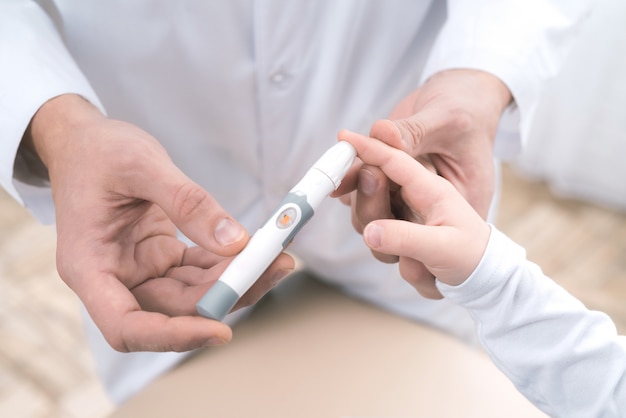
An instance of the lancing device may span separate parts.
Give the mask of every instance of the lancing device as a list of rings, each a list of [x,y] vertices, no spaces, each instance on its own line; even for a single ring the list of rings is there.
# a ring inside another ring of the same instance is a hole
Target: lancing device
[[[288,245],[299,231],[313,215],[323,200],[332,192],[337,189],[355,159],[356,151],[352,145],[344,141],[340,141],[324,153],[299,182],[292,188],[266,223],[252,236],[247,245],[233,260],[215,283],[205,294],[196,305],[198,313],[205,317],[221,321],[241,297],[256,281],[268,267]]]

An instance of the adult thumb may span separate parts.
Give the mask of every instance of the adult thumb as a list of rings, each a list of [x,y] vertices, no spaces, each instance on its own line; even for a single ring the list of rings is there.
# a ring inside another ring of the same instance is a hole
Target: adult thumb
[[[153,179],[146,191],[146,199],[158,205],[178,228],[181,232],[198,245],[216,254],[225,256],[234,255],[242,249],[249,238],[245,229],[231,216],[220,205],[209,193],[182,173],[179,169],[173,166],[168,170],[164,170],[161,174],[160,179]]]
[[[395,148],[403,150],[414,158],[418,156],[432,151],[428,139],[445,125],[445,117],[437,109],[426,108],[415,114],[405,118],[391,120],[389,119],[382,119],[375,122],[370,129],[370,136],[380,140]]]
[[[422,148],[424,139],[427,133],[426,125],[416,115],[409,118],[394,120],[385,119],[376,121],[372,126],[370,130],[370,136],[380,140],[395,148],[402,150],[411,156],[416,157],[422,153]]]

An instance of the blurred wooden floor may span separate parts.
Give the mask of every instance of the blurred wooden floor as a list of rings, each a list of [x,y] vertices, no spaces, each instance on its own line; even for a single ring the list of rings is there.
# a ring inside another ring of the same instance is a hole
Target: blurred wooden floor
[[[588,308],[603,311],[612,317],[620,334],[626,334],[626,213],[570,199],[554,197],[544,184],[527,180],[519,176],[509,168],[505,168],[503,175],[502,201],[497,224],[500,229],[527,249],[528,258],[541,266],[544,272],[585,303]]]
[[[92,357],[84,341],[78,302],[73,292],[63,284],[56,272],[55,261],[55,232],[53,226],[41,226],[0,188],[0,417],[25,418],[98,418],[108,415],[113,409],[95,374]]]
[[[92,359],[83,339],[77,300],[57,276],[54,264],[54,228],[40,226],[0,189],[0,417],[23,418],[101,418],[113,410],[95,376]],[[605,311],[613,317],[621,334],[626,334],[626,214],[570,200],[554,198],[544,185],[525,180],[506,167],[503,174],[503,193],[498,224],[500,228],[528,249],[529,258],[541,265],[546,273],[562,284],[591,308]]]

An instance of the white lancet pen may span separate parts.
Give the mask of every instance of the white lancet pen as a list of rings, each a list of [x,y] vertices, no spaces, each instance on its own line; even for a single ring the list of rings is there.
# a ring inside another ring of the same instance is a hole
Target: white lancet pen
[[[221,321],[241,297],[256,281],[272,262],[288,245],[299,231],[313,215],[323,200],[338,187],[351,166],[356,156],[356,150],[348,142],[340,141],[324,153],[304,176],[289,192],[269,219],[251,238],[247,245],[233,260],[218,280],[205,294],[196,305],[198,313],[205,317]]]

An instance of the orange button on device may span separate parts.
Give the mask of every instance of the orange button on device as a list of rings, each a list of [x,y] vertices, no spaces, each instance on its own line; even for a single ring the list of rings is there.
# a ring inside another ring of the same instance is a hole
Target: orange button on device
[[[297,216],[297,212],[295,208],[289,207],[280,212],[277,217],[276,222],[276,226],[281,229],[285,229],[293,224]]]

